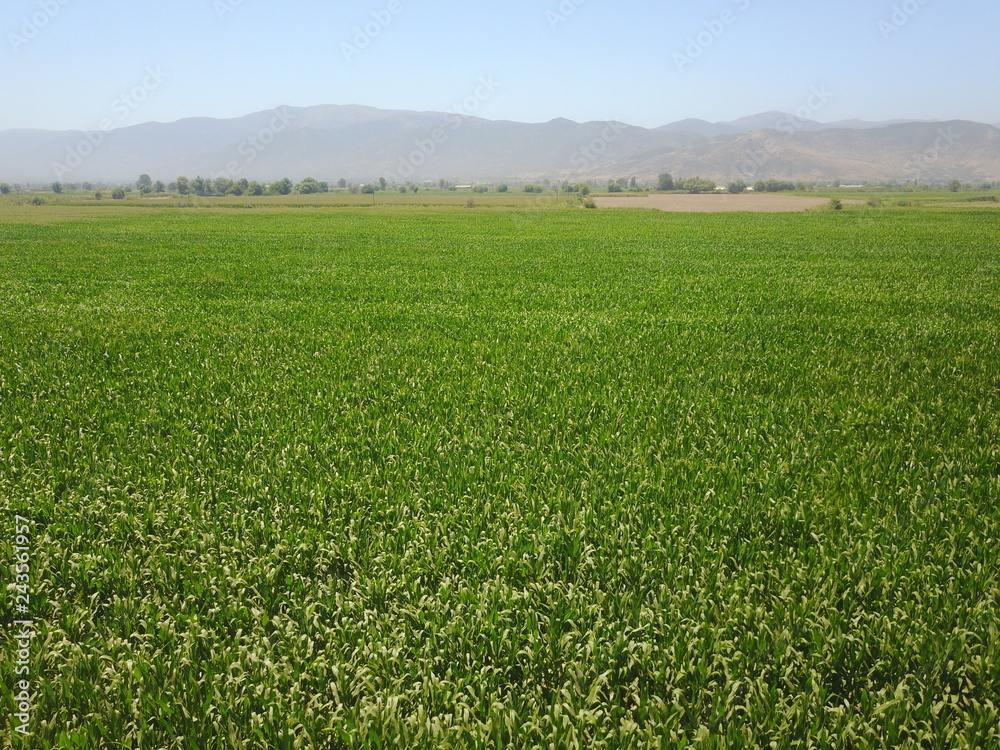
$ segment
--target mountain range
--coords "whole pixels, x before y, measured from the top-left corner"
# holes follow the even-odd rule
[[[943,121],[898,120],[879,122],[848,120],[826,124],[780,112],[768,112],[727,122],[688,119],[649,129],[612,121],[575,122],[563,119],[531,124],[438,112],[398,111],[351,105],[322,105],[303,108],[286,106],[233,119],[189,118],[166,124],[153,122],[113,129],[108,121],[94,131],[9,130],[0,132],[0,182],[133,182],[142,172],[167,182],[181,175],[267,181],[278,178],[371,181],[383,176],[394,182],[446,179],[463,182],[602,179],[632,177],[645,182],[666,171],[677,177],[698,176],[719,181],[768,179],[859,182],[898,181],[940,182],[952,179],[974,182],[1000,182],[1000,126],[963,120]]]

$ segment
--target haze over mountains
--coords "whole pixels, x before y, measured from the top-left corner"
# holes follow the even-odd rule
[[[782,179],[796,181],[900,181],[939,182],[955,179],[971,182],[1000,182],[1000,126],[959,120],[944,122],[901,120],[880,123],[851,120],[825,124],[775,111],[718,124],[691,118],[651,129],[614,122],[576,122],[560,119],[534,124],[492,120],[446,113],[383,110],[361,106],[324,105],[304,108],[284,107],[232,119],[190,118],[167,124],[147,123],[123,128],[89,131],[12,130],[0,132],[0,182],[133,182],[142,172],[167,182],[181,175],[265,181],[287,177],[297,181],[309,176],[322,180],[372,181],[382,177],[398,182],[444,179],[461,182],[629,178],[651,180],[664,171],[679,177],[701,176],[722,183],[732,180]]]

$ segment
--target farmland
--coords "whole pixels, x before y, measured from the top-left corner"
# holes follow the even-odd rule
[[[548,204],[420,205],[154,207],[90,205],[0,207],[0,482],[6,561],[14,558],[14,514],[31,520],[33,710],[31,739],[5,733],[11,747],[275,748],[436,747],[990,747],[1000,743],[1000,213],[991,208],[868,209],[778,215],[589,211]],[[17,650],[7,624],[17,619],[10,593],[3,602],[5,659]],[[4,717],[16,712],[11,691],[4,691]]]

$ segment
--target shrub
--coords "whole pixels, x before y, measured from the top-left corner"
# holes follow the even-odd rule
[[[769,180],[760,180],[756,182],[754,186],[755,192],[770,192],[795,191],[795,184],[791,182],[771,179]]]
[[[716,185],[714,181],[703,179],[699,177],[695,177],[681,181],[675,185],[692,194],[696,194],[715,191]]]

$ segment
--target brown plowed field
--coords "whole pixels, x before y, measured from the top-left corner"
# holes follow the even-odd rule
[[[677,212],[734,212],[738,211],[775,213],[802,211],[829,203],[829,198],[818,198],[772,194],[724,194],[655,194],[644,197],[612,197],[594,198],[599,208],[646,208]],[[844,203],[861,202],[845,200]]]

